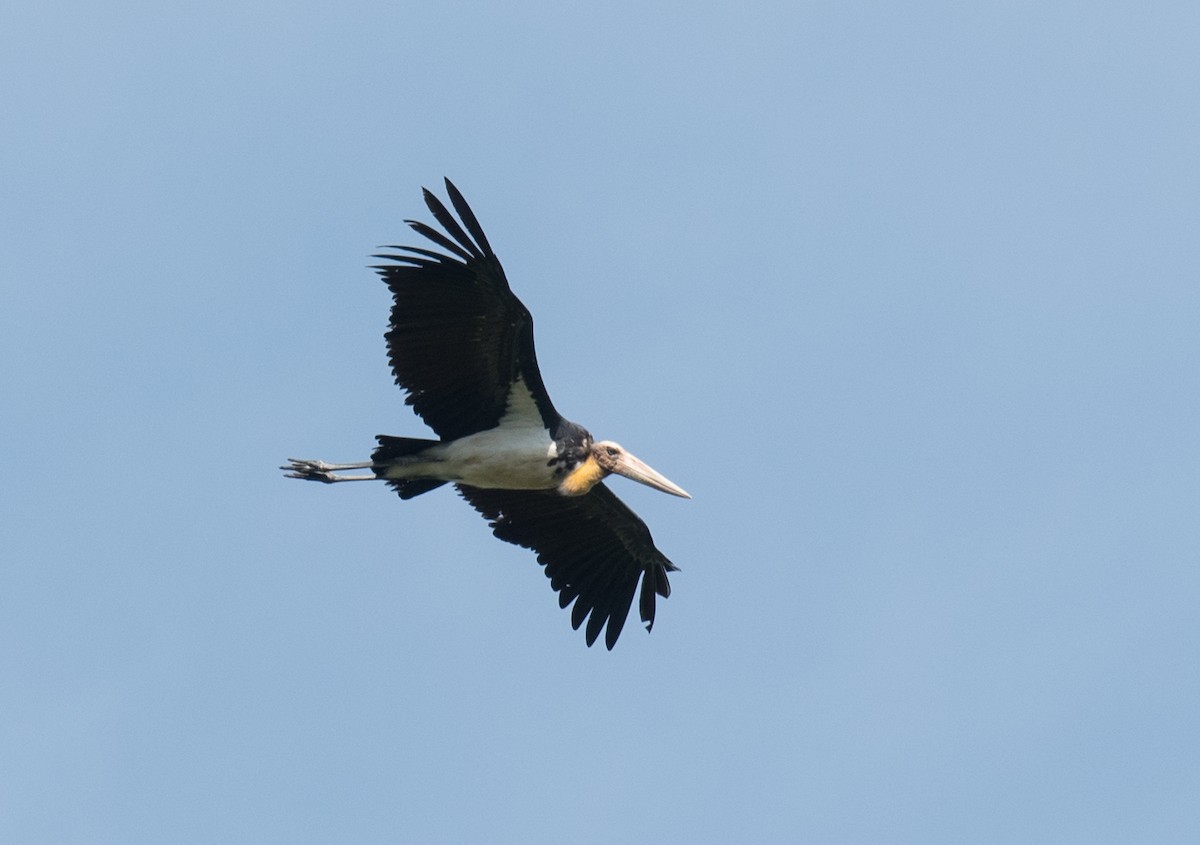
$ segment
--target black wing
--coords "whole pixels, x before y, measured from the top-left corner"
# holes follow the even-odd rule
[[[560,606],[566,608],[573,600],[572,625],[577,630],[587,618],[586,641],[591,647],[607,622],[606,647],[611,650],[618,639],[629,612],[640,577],[642,584],[639,603],[641,619],[650,631],[655,618],[656,596],[669,597],[670,591],[667,572],[678,570],[655,546],[646,524],[602,483],[583,496],[566,498],[551,491],[515,491],[457,486],[461,495],[489,521],[497,538],[534,550],[559,597]]]
[[[536,361],[531,314],[510,289],[503,270],[472,211],[454,185],[447,178],[446,189],[462,225],[428,189],[423,190],[426,204],[447,234],[414,220],[406,223],[446,252],[413,247],[389,246],[407,253],[374,256],[397,262],[376,268],[393,294],[390,328],[386,335],[390,360],[396,383],[408,393],[406,401],[442,439],[448,440],[496,427],[504,413],[510,389],[520,377],[532,393],[545,426],[551,430],[560,418],[546,393]]]

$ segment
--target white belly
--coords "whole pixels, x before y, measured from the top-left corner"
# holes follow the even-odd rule
[[[556,446],[543,428],[511,429],[500,427],[465,437],[447,444],[440,451],[436,476],[482,488],[517,489],[546,489],[556,487],[559,481],[550,462],[557,456]]]
[[[389,466],[384,475],[389,478],[435,478],[488,489],[549,489],[557,487],[561,479],[555,476],[555,466],[550,463],[557,455],[557,447],[544,426],[535,403],[522,380],[518,379],[511,390],[505,415],[497,427],[439,445]]]

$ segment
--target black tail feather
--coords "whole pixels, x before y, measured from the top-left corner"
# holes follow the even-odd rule
[[[407,500],[437,488],[448,482],[436,479],[410,479],[408,480],[388,480],[387,484],[395,490],[401,498]]]
[[[418,438],[398,437],[379,434],[376,438],[379,444],[372,454],[373,469],[377,477],[385,478],[386,468],[397,459],[417,454],[432,446],[438,445],[440,441]],[[395,489],[401,498],[406,500],[440,487],[447,482],[441,479],[421,478],[409,479],[386,479],[388,485]]]

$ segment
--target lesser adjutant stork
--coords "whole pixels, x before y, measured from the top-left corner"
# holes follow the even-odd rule
[[[669,597],[668,572],[678,569],[655,546],[645,523],[602,482],[613,472],[675,496],[691,497],[681,488],[612,441],[596,441],[586,429],[558,414],[544,386],[535,355],[532,316],[510,288],[502,267],[469,205],[448,179],[445,188],[462,225],[430,191],[424,190],[425,202],[446,234],[418,221],[406,221],[411,228],[445,251],[389,245],[400,253],[375,256],[393,263],[376,267],[394,296],[387,345],[395,382],[408,393],[406,401],[437,434],[438,440],[379,435],[370,461],[342,464],[292,459],[286,469],[288,477],[327,482],[383,479],[406,500],[450,482],[489,522],[497,538],[534,550],[564,609],[574,601],[571,618],[576,630],[586,621],[586,643],[591,646],[606,627],[605,644],[611,650],[621,632],[640,580],[639,611],[647,630],[654,624],[656,596]],[[342,474],[367,469],[370,474]]]

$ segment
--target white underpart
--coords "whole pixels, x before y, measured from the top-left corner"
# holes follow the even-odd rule
[[[388,469],[385,475],[390,478],[436,478],[482,488],[517,489],[547,489],[556,487],[559,481],[550,462],[557,454],[557,448],[544,425],[533,398],[521,379],[513,385],[506,411],[498,426],[429,449]]]

